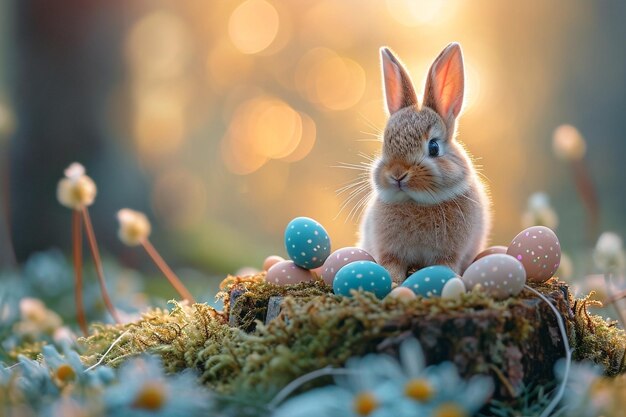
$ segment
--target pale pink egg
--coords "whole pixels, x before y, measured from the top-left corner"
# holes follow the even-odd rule
[[[274,264],[268,271],[265,278],[267,282],[278,285],[290,285],[305,282],[313,281],[314,277],[310,270],[299,267],[289,260],[290,261],[284,261]]]
[[[416,295],[410,288],[406,287],[399,286],[395,288],[385,297],[392,298],[402,300],[411,300],[416,298],[417,296]]]
[[[362,249],[355,247],[346,247],[337,250],[330,255],[323,264],[320,276],[325,282],[327,284],[332,286],[335,275],[342,267],[350,263],[358,261],[370,261],[375,262],[373,257]]]
[[[544,282],[552,277],[559,267],[561,255],[561,247],[557,236],[552,230],[544,226],[534,226],[524,230],[516,236],[508,247],[507,254],[512,256],[522,263],[526,271],[527,280],[534,282]]]
[[[268,271],[271,267],[277,263],[284,261],[285,261],[285,259],[279,256],[275,255],[270,255],[272,256],[268,256],[264,261],[262,267],[264,271]]]

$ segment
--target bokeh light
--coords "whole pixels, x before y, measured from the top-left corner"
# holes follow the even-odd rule
[[[238,50],[245,54],[253,54],[261,52],[270,46],[278,34],[279,26],[279,15],[275,8],[271,4],[264,0],[246,0],[237,7],[233,12],[230,17],[228,25],[228,32],[232,42]]]
[[[222,141],[222,156],[227,167],[231,172],[242,175],[254,172],[271,159],[286,159],[294,161],[304,158],[310,151],[315,141],[315,124],[307,115],[299,113],[285,102],[276,98],[267,96],[259,96],[242,103],[234,112],[227,132]]]
[[[365,89],[366,77],[363,68],[354,60],[340,56],[328,48],[314,48],[306,53],[299,62],[296,74],[296,82],[302,93],[308,100],[329,110],[346,110],[357,104],[362,97]]]
[[[144,160],[149,161],[170,154],[178,149],[184,140],[186,132],[184,98],[176,94],[165,91],[145,95],[138,99],[133,128],[133,134],[136,141],[138,151]]]
[[[188,228],[203,221],[205,215],[206,201],[208,197],[206,189],[202,179],[189,170],[182,168],[173,168],[162,173],[157,177],[152,195],[152,199],[154,210],[161,224],[169,228],[178,229],[183,229]]]
[[[126,43],[126,51],[131,70],[136,74],[146,78],[167,78],[182,74],[191,56],[191,36],[183,20],[179,17],[171,13],[163,11],[155,11],[142,18],[134,24],[129,33]]]
[[[436,24],[438,20],[451,13],[452,1],[406,0],[385,0],[388,12],[398,23],[408,27],[413,27],[426,24]]]
[[[12,110],[10,106],[4,101],[0,99],[0,144],[6,138],[14,131],[15,127],[15,118]]]

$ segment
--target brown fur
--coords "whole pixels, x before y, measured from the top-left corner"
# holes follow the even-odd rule
[[[454,137],[456,118],[460,111],[464,88],[462,54],[458,45],[452,44],[446,48],[433,64],[428,77],[425,99],[429,106],[419,108],[416,100],[388,96],[407,89],[408,76],[397,59],[386,48],[382,54],[385,92],[389,103],[412,103],[401,108],[388,107],[390,117],[385,130],[382,156],[372,165],[371,178],[375,192],[366,210],[361,226],[361,246],[390,271],[395,282],[402,282],[406,277],[407,271],[433,265],[446,265],[461,274],[480,250],[485,246],[490,224],[489,200],[469,157]],[[440,156],[429,156],[428,144],[431,139],[436,140],[442,152]]]

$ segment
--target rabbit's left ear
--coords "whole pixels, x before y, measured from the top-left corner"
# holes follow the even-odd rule
[[[447,125],[453,125],[454,121],[459,114],[462,106],[464,91],[464,68],[462,52],[459,43],[451,43],[443,50],[433,63],[429,72],[426,84],[424,99],[424,105],[429,107],[436,111],[444,120]]]
[[[380,49],[384,91],[386,98],[387,108],[390,115],[405,107],[417,105],[417,99],[413,85],[406,71],[401,63],[393,54],[389,48],[384,47]]]

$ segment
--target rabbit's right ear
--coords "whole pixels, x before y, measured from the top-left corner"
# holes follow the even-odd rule
[[[383,81],[383,85],[386,98],[387,108],[390,115],[405,107],[417,105],[417,99],[412,82],[403,66],[387,47],[380,48]]]

